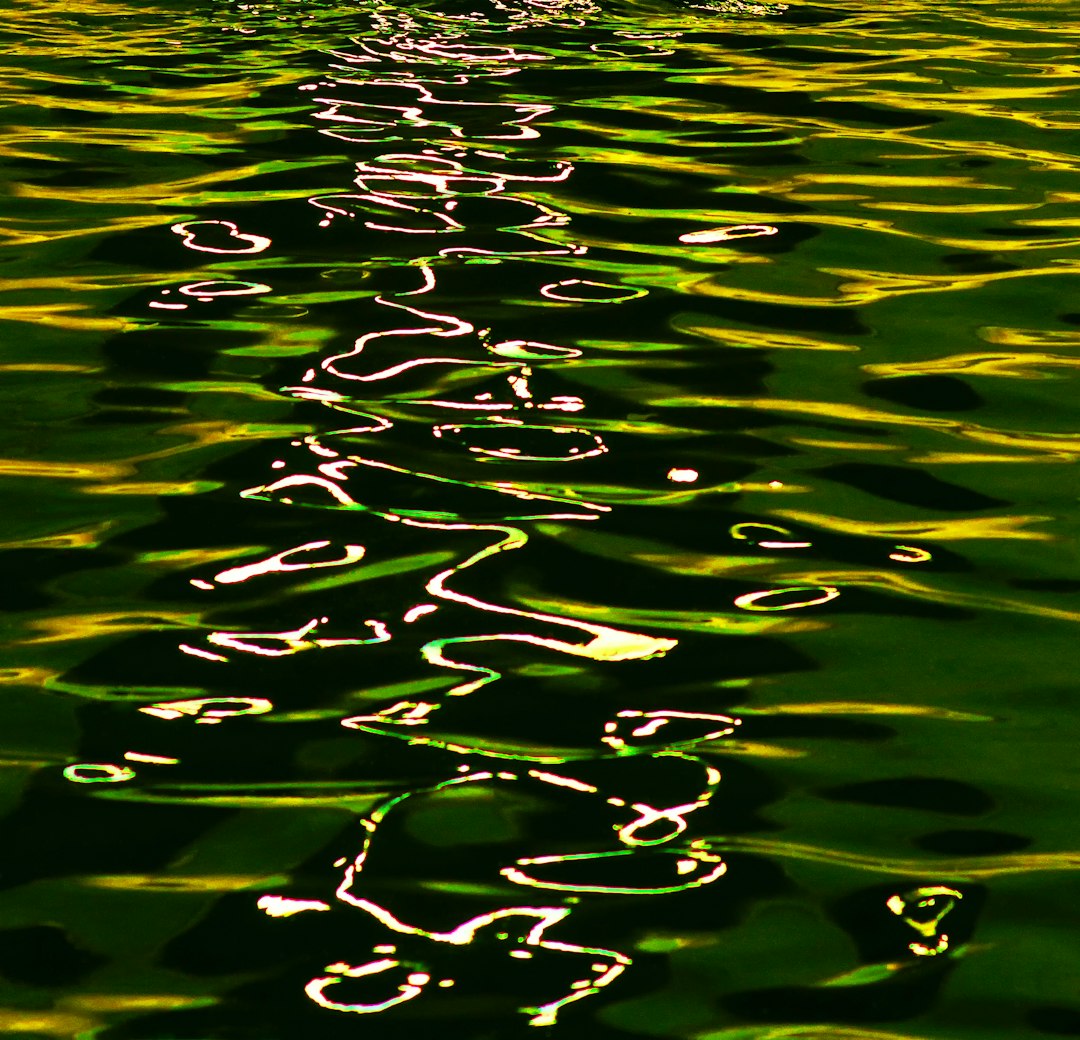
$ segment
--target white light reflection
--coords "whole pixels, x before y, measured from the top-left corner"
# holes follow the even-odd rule
[[[147,764],[166,765],[174,765],[179,764],[180,760],[176,758],[148,754],[144,753],[128,751],[123,756],[126,761],[130,761]]]
[[[575,882],[537,876],[537,871],[528,868],[601,861],[609,864],[624,860],[629,857],[636,861],[640,854],[632,849],[609,852],[523,858],[517,860],[515,866],[503,868],[500,873],[510,881],[524,886],[577,894],[638,895],[663,895],[681,892],[711,884],[726,873],[727,867],[721,857],[692,847],[689,851],[649,850],[657,855],[656,864],[671,859],[677,878],[663,878],[650,885],[631,882],[620,884],[609,881],[602,883]],[[626,866],[638,866],[627,861]]]
[[[787,588],[759,591],[742,595],[736,598],[734,602],[735,606],[744,610],[761,612],[800,609],[807,607],[821,605],[837,598],[840,594],[840,590],[831,586],[793,586]],[[811,594],[805,599],[789,600],[790,596],[803,593]],[[783,602],[772,602],[780,599]]]
[[[120,783],[129,781],[135,777],[135,772],[128,767],[111,764],[93,763],[80,763],[64,767],[63,776],[69,781],[82,784],[103,783]]]
[[[223,220],[202,220],[178,223],[173,225],[171,230],[182,237],[183,245],[194,250],[222,254],[252,254],[262,252],[271,245],[271,239],[263,236],[242,233],[234,222]],[[209,246],[197,240],[200,233],[207,230],[221,228],[226,231],[226,238],[231,242],[245,243],[244,245],[231,248],[223,248],[219,246]]]
[[[933,555],[927,550],[915,547],[903,545],[897,545],[892,553],[889,554],[888,558],[893,561],[905,563],[920,563],[929,561]]]
[[[261,283],[242,281],[218,281],[208,280],[181,286],[179,290],[181,294],[206,300],[222,297],[232,297],[263,294],[271,291],[271,286]]]
[[[779,229],[773,226],[760,224],[743,224],[687,233],[679,236],[679,241],[688,244],[703,244],[736,240],[754,237],[777,235]]]
[[[305,993],[315,1002],[326,1009],[354,1013],[378,1013],[417,997],[430,977],[422,973],[411,973],[406,982],[397,987],[398,995],[376,1003],[339,1003],[325,996],[326,989],[332,985],[342,982],[343,978],[358,978],[381,973],[402,966],[401,962],[390,958],[354,967],[343,963],[328,966],[326,970],[337,974],[311,980],[305,987]]]
[[[322,624],[328,623],[329,618],[314,618],[297,629],[280,632],[213,632],[207,636],[207,641],[217,646],[265,657],[282,657],[313,649],[363,645],[388,641],[392,637],[383,622],[371,619],[362,622],[371,629],[375,635],[365,638],[306,638]],[[263,644],[282,644],[278,647]]]
[[[621,303],[647,296],[648,290],[574,278],[548,284],[540,288],[540,293],[547,298],[563,302],[588,303]],[[587,291],[583,293],[573,291],[578,285]],[[594,294],[589,294],[588,289],[602,290]]]
[[[427,582],[426,589],[434,597],[497,614],[527,619],[576,630],[592,637],[587,643],[574,643],[522,633],[504,633],[467,637],[452,637],[431,641],[421,651],[430,663],[460,670],[482,673],[480,678],[454,688],[450,694],[465,695],[492,681],[499,674],[485,667],[449,660],[442,651],[454,643],[470,643],[488,641],[516,641],[544,647],[561,653],[603,661],[641,660],[664,654],[679,644],[675,639],[654,637],[578,620],[497,605],[449,589],[445,584],[451,577],[498,553],[519,549],[528,542],[527,534],[517,528],[491,525],[442,523],[402,518],[402,524],[428,529],[451,531],[490,531],[504,536],[500,541],[477,552],[461,564],[441,572]]]
[[[203,724],[218,724],[226,718],[269,713],[273,707],[272,702],[263,698],[241,697],[213,697],[197,699],[157,703],[150,706],[139,708],[140,712],[167,720],[175,720],[193,716],[195,722]]]
[[[295,899],[274,895],[264,895],[257,901],[257,907],[270,917],[283,918],[293,916],[299,913],[311,911],[331,911],[330,905],[320,900],[305,900]]]
[[[320,540],[307,543],[278,553],[256,563],[230,568],[215,575],[214,580],[221,584],[234,584],[246,581],[254,577],[274,573],[282,573],[352,565],[363,559],[366,551],[364,546],[352,544],[343,545],[343,555],[337,559],[312,562],[286,562],[299,554],[313,552],[326,548],[332,544],[329,540]],[[199,587],[208,587],[206,582]]]
[[[766,523],[754,522],[734,524],[730,529],[730,533],[733,538],[750,541],[763,548],[772,549],[803,548],[810,548],[812,543],[805,541],[785,540],[793,538],[792,532],[780,526]],[[776,539],[773,535],[780,535],[782,539]]]
[[[434,427],[432,432],[437,439],[448,433],[459,435],[466,431],[506,431],[507,435],[515,433],[543,434],[547,437],[554,438],[573,436],[584,442],[584,446],[574,445],[568,446],[559,453],[527,454],[520,448],[510,445],[493,448],[485,448],[474,444],[466,446],[468,451],[486,458],[515,461],[560,462],[577,461],[595,457],[608,451],[607,447],[599,436],[581,428],[529,425],[517,420],[492,417],[489,424],[446,424]]]

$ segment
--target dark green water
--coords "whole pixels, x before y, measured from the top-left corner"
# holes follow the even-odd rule
[[[900,1040],[1080,1036],[1077,723],[1080,181],[1076,5],[1057,0],[844,0],[819,6],[722,0],[420,0],[415,5],[298,0],[271,3],[8,0],[1,12],[4,192],[0,224],[4,655],[0,707],[0,1034],[36,1040],[477,1040],[675,1037],[690,1040]]]

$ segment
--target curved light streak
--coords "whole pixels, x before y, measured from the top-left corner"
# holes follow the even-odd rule
[[[125,766],[103,763],[80,763],[67,766],[63,771],[63,776],[71,782],[84,784],[99,783],[120,783],[129,781],[135,777],[135,771]]]
[[[896,545],[894,551],[889,554],[888,558],[893,561],[905,563],[919,563],[926,562],[932,559],[932,554],[927,550],[915,547],[904,545]]]
[[[574,278],[548,284],[540,288],[540,293],[547,298],[563,302],[590,303],[621,303],[647,296],[649,291],[639,288],[629,288],[624,286]],[[609,290],[613,290],[616,294],[607,299],[588,296],[576,296],[561,290],[578,285]]]
[[[678,640],[653,637],[592,623],[493,604],[448,588],[446,582],[455,575],[498,553],[521,548],[528,542],[528,535],[516,528],[492,525],[423,521],[402,517],[401,523],[419,528],[450,531],[488,531],[505,535],[501,540],[476,552],[464,562],[437,574],[425,586],[430,596],[496,614],[531,620],[576,630],[591,637],[588,643],[576,643],[519,633],[502,633],[469,637],[449,637],[431,641],[422,648],[423,656],[431,663],[465,671],[482,672],[481,678],[454,688],[448,693],[463,696],[499,677],[494,670],[448,659],[443,652],[444,648],[456,643],[492,641],[512,641],[523,642],[571,655],[602,661],[642,660],[662,655],[678,645]]]
[[[745,522],[733,525],[730,529],[730,533],[733,538],[750,541],[763,548],[772,549],[799,548],[809,548],[813,544],[808,541],[800,541],[778,540],[771,537],[768,533],[778,534],[785,538],[792,538],[792,531],[777,525],[759,522]],[[766,532],[766,539],[753,535],[755,531]]]
[[[797,609],[824,604],[837,598],[840,594],[840,590],[833,586],[792,586],[786,588],[753,592],[742,595],[734,599],[735,606],[748,611],[776,611]],[[817,593],[813,598],[789,603],[770,605],[763,601],[800,592]]]
[[[641,740],[663,732],[663,727],[672,722],[679,721],[705,724],[705,732],[681,739],[666,738],[660,742],[670,748],[705,742],[731,735],[743,720],[720,714],[683,712],[671,710],[644,711],[633,709],[626,709],[618,712],[615,719],[605,723],[602,741],[619,755],[650,753],[654,751],[654,745],[647,745],[643,748],[633,748],[619,732],[621,726],[631,725],[630,737]]]
[[[282,573],[352,565],[362,560],[366,552],[365,546],[350,544],[344,546],[344,555],[338,559],[311,563],[291,563],[286,561],[299,554],[326,548],[332,544],[329,540],[320,540],[307,543],[278,553],[258,562],[228,569],[215,575],[214,580],[221,584],[237,584],[258,576],[274,573]]]
[[[272,244],[272,240],[267,237],[240,232],[238,225],[228,220],[199,220],[176,223],[171,227],[172,231],[181,236],[183,246],[194,250],[229,255],[252,254],[262,252]],[[193,228],[221,227],[226,229],[229,239],[248,244],[240,248],[227,249],[199,244],[196,240],[198,232]]]
[[[351,1004],[338,1003],[325,996],[325,990],[331,985],[342,982],[344,978],[358,978],[374,975],[402,966],[402,962],[388,958],[360,966],[352,966],[343,964],[327,966],[327,970],[338,974],[313,979],[305,987],[305,992],[310,999],[326,1009],[354,1013],[379,1013],[419,996],[430,977],[423,973],[415,973],[409,976],[409,981],[398,986],[399,995],[374,1004],[355,1003]]]
[[[698,869],[699,864],[716,864],[708,873],[679,884],[649,887],[588,884],[539,880],[519,868],[524,867],[568,862],[604,860],[619,857],[642,855],[637,850],[629,849],[609,852],[523,858],[516,861],[516,866],[501,868],[500,873],[513,883],[535,888],[567,892],[618,895],[660,895],[671,894],[705,886],[713,882],[726,873],[727,867],[721,857],[695,849],[686,852],[677,864],[677,868],[687,862],[691,870]]]
[[[688,244],[704,244],[756,237],[777,235],[779,229],[775,226],[760,224],[743,224],[687,233],[679,236],[679,241]]]
[[[209,280],[189,284],[180,287],[179,292],[184,295],[206,299],[222,297],[231,297],[262,294],[272,291],[271,286],[261,283],[242,281],[219,281]]]

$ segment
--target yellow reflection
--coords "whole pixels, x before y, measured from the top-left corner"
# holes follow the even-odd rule
[[[937,518],[919,521],[875,522],[863,520],[853,520],[822,513],[786,509],[774,511],[779,515],[794,521],[841,533],[890,539],[916,537],[937,541],[949,541],[979,539],[1052,540],[1054,536],[1048,533],[1024,530],[1030,526],[1051,521],[1052,517],[1031,515],[948,518]]]
[[[903,1034],[856,1027],[833,1025],[770,1025],[765,1026],[737,1027],[697,1034],[696,1040],[932,1040],[929,1036],[922,1034]]]
[[[957,889],[946,886],[939,885],[921,887],[905,894],[895,894],[886,901],[887,908],[923,937],[928,942],[910,942],[909,949],[917,956],[935,956],[949,950],[949,936],[939,929],[942,921],[963,897]]]
[[[620,618],[629,623],[646,626],[658,626],[670,631],[692,631],[736,635],[770,631],[787,633],[813,631],[822,627],[824,623],[806,618],[763,616],[749,617],[724,615],[708,611],[693,611],[678,609],[619,608]],[[520,595],[521,601],[530,606],[549,609],[571,609],[577,614],[598,619],[610,616],[611,608],[606,605],[546,599],[536,595]],[[666,568],[677,573],[701,574],[716,572],[709,570],[698,561],[694,561],[692,566],[684,567],[670,566]],[[654,559],[642,554],[641,561],[656,564],[666,561],[662,555]]]
[[[887,377],[920,374],[945,374],[965,376],[971,375],[1030,380],[1048,378],[1040,369],[1051,368],[1075,368],[1080,366],[1080,358],[1061,354],[1053,354],[1031,349],[1032,344],[1023,343],[1024,336],[1016,335],[1013,330],[993,329],[983,331],[984,337],[991,342],[1002,343],[1024,347],[1023,351],[1004,352],[994,351],[953,355],[928,361],[866,365],[863,369],[874,376]],[[1080,333],[1060,333],[1058,341],[1051,339],[1052,333],[1037,334],[1030,335],[1037,345],[1071,347],[1080,346]]]
[[[831,863],[853,869],[888,875],[943,875],[958,881],[977,881],[1016,874],[1065,871],[1074,873],[1080,865],[1080,850],[1051,853],[1012,853],[1004,855],[949,859],[938,857],[923,859],[900,857],[884,858],[877,854],[864,854],[777,840],[740,837],[711,838],[710,844],[728,851],[744,851],[782,858]]]
[[[74,1040],[89,1035],[89,1031],[98,1028],[101,1024],[93,1019],[64,1011],[31,1011],[0,1009],[0,1033],[8,1033],[20,1035],[31,1034],[52,1036]]]
[[[187,892],[196,893],[237,891],[285,883],[284,879],[278,876],[235,874],[200,874],[196,875],[176,874],[124,874],[120,875],[85,875],[78,878],[78,883],[86,887],[118,890],[170,892]]]
[[[820,714],[824,715],[841,714],[864,714],[890,716],[926,716],[952,721],[984,722],[993,720],[993,716],[955,711],[930,705],[901,704],[882,702],[834,701],[830,702],[796,703],[787,702],[754,711],[766,714]]]
[[[849,587],[877,588],[923,600],[964,607],[981,611],[996,611],[1073,622],[1080,621],[1080,612],[1054,608],[1038,604],[974,593],[962,593],[924,584],[907,575],[888,571],[864,571],[852,569],[848,571],[813,573],[803,573],[798,576],[810,582],[840,582]]]

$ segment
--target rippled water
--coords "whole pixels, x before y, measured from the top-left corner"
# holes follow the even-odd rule
[[[818,6],[733,0],[421,0],[416,5],[298,0],[244,4],[13,0],[0,15],[5,109],[2,311],[5,660],[0,715],[0,1034],[77,1040],[296,1040],[311,1037],[683,1037],[698,1040],[859,1040],[1080,1035],[1080,946],[1075,919],[1077,520],[1080,210],[1075,6],[1056,0],[843,0]]]

